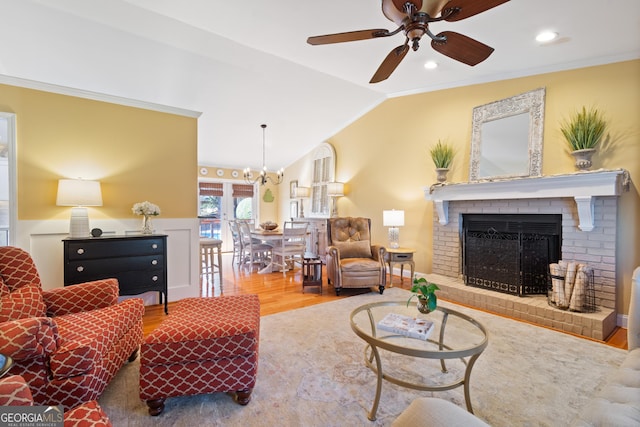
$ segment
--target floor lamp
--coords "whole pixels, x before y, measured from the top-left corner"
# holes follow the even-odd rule
[[[87,206],[102,206],[102,200],[100,182],[78,179],[61,179],[58,183],[57,199],[56,204],[59,206],[72,206],[70,221],[70,238],[84,238],[90,236],[89,220],[88,215]]]

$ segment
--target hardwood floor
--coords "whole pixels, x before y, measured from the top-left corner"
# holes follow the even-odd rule
[[[261,305],[261,316],[278,313],[345,298],[369,291],[364,289],[343,289],[340,296],[336,296],[332,286],[327,284],[326,274],[323,270],[323,284],[321,294],[317,287],[307,288],[302,292],[301,270],[298,265],[293,272],[289,271],[285,276],[281,273],[259,274],[255,269],[252,273],[246,269],[231,265],[231,254],[223,254],[223,280],[221,285],[218,275],[204,275],[201,285],[201,296],[212,296],[246,294],[258,294]],[[143,322],[144,336],[148,335],[165,317],[162,305],[147,306]],[[623,328],[617,328],[611,336],[607,339],[606,344],[619,348],[627,349],[627,331]],[[393,286],[407,289],[411,287],[410,279],[406,278],[400,284],[400,277],[394,276]],[[176,303],[169,303],[169,313],[172,307]]]

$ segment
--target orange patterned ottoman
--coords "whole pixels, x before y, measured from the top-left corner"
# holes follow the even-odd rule
[[[219,392],[233,392],[237,402],[242,405],[249,403],[256,379],[258,363],[260,308],[258,295],[236,295],[207,298],[189,298],[181,300],[162,323],[146,338],[141,346],[140,389],[140,398],[146,401],[151,415],[158,415],[163,411],[165,398]]]

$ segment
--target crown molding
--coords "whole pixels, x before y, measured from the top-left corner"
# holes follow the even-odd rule
[[[26,79],[10,76],[0,74],[0,84],[3,84],[65,95],[73,96],[81,98],[111,103],[126,106],[167,113],[193,118],[197,118],[201,116],[202,112],[175,107],[159,104],[128,98],[111,95],[58,85]]]

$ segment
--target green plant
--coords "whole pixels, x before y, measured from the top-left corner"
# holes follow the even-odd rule
[[[423,277],[419,278],[415,276],[413,280],[413,285],[411,289],[413,293],[407,302],[407,306],[408,306],[412,298],[416,297],[427,301],[427,305],[430,311],[436,310],[437,304],[437,297],[435,291],[440,289],[435,283],[430,283]]]
[[[572,151],[578,150],[595,148],[602,138],[607,127],[607,123],[602,114],[598,109],[592,107],[588,110],[583,106],[581,111],[576,112],[567,120],[561,123],[561,130]]]
[[[430,149],[431,156],[436,168],[449,168],[452,162],[455,153],[452,146],[439,140],[437,144]]]

